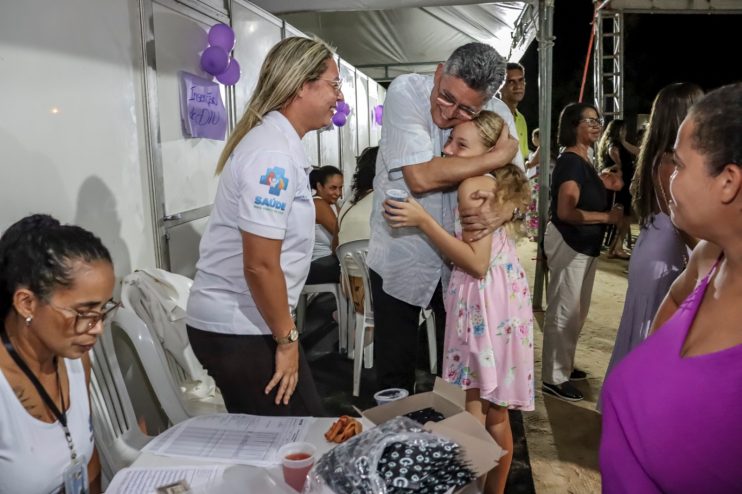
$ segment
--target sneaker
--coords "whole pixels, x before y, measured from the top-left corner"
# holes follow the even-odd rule
[[[587,379],[587,374],[585,371],[575,368],[573,370],[570,375],[570,381],[582,381]]]
[[[566,382],[558,385],[545,383],[542,383],[542,391],[563,400],[573,402],[583,400],[584,397],[581,392],[568,382]]]

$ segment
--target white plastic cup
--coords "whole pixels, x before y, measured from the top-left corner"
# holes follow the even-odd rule
[[[316,448],[313,444],[306,442],[292,442],[281,447],[278,452],[278,456],[281,461],[284,479],[286,483],[298,492],[302,491],[308,474],[315,461],[316,452]]]
[[[388,189],[385,191],[386,199],[391,200],[403,202],[408,199],[409,195],[405,190],[393,188],[394,189]]]
[[[409,392],[403,388],[387,388],[389,389],[381,390],[374,394],[374,398],[379,406],[390,402],[403,399],[409,396]]]

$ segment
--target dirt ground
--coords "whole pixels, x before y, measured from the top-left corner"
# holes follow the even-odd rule
[[[544,396],[540,389],[541,377],[541,353],[543,312],[536,311],[535,342],[536,407],[534,412],[523,413],[527,441],[536,493],[561,494],[600,493],[601,485],[598,463],[598,452],[601,428],[600,415],[595,408],[611,353],[620,319],[626,290],[628,261],[615,259],[608,260],[602,253],[599,262],[589,315],[579,340],[575,364],[588,373],[589,380],[576,384],[585,396],[585,400],[575,403],[568,403],[549,396]],[[532,291],[535,270],[536,244],[532,242],[522,241],[518,247],[520,258],[531,282]],[[542,306],[546,305],[544,292]]]

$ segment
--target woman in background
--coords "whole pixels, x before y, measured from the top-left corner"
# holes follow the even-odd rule
[[[100,466],[94,445],[88,388],[91,368],[89,353],[103,329],[103,322],[119,305],[111,300],[115,280],[110,254],[97,237],[78,226],[62,225],[49,215],[33,215],[20,220],[9,228],[0,239],[0,335],[3,343],[0,347],[0,493],[46,494],[52,492],[100,492]]]
[[[675,169],[668,188],[670,217],[676,227],[701,240],[692,253],[686,270],[677,278],[659,309],[652,327],[659,329],[615,367],[606,380],[603,395],[603,421],[600,451],[600,464],[604,493],[742,493],[742,422],[738,414],[742,405],[742,255],[742,83],[736,83],[711,92],[692,107],[680,127],[674,149]]]
[[[310,174],[310,185],[316,192],[314,202],[316,214],[315,219],[315,238],[309,274],[306,284],[338,283],[340,279],[340,269],[339,262],[335,254],[338,241],[338,218],[337,201],[341,197],[344,183],[341,170],[333,166],[327,165],[313,170]]]
[[[623,250],[623,244],[629,232],[632,214],[631,205],[630,183],[634,173],[634,159],[639,151],[637,147],[627,142],[626,137],[627,130],[624,120],[615,119],[608,124],[599,142],[597,151],[598,163],[598,168],[602,170],[609,169],[614,169],[621,172],[624,184],[620,191],[615,193],[615,202],[623,207],[624,217],[618,225],[617,229],[609,246],[608,257],[612,258],[629,259],[629,255]]]
[[[195,354],[220,388],[229,412],[262,415],[321,416],[323,411],[310,369],[300,345],[292,314],[309,271],[310,255],[314,238],[314,207],[308,177],[309,167],[301,139],[307,132],[327,126],[342,95],[342,82],[331,49],[321,41],[291,36],[279,42],[270,50],[261,68],[257,86],[245,112],[226,144],[217,166],[220,179],[212,212],[200,245],[200,256],[187,307],[188,336]]]
[[[357,165],[353,178],[351,188],[351,198],[343,204],[338,217],[339,228],[338,233],[338,246],[357,240],[368,240],[370,236],[370,219],[373,203],[373,182],[375,175],[378,146],[366,148],[357,159]],[[349,270],[350,287],[346,287],[347,293],[350,293],[356,312],[363,313],[364,290],[360,272],[356,271],[353,261],[349,259],[345,264]]]
[[[660,304],[674,281],[687,265],[689,248],[696,243],[672,224],[669,214],[669,188],[670,176],[674,169],[673,146],[679,127],[689,108],[703,96],[703,92],[697,84],[677,83],[665,87],[656,96],[639,155],[634,179],[631,185],[634,209],[638,217],[641,229],[629,263],[629,275],[624,307],[607,373],[634,348],[646,338],[653,319]]]
[[[589,150],[601,136],[602,120],[594,106],[582,103],[574,103],[566,106],[561,112],[558,130],[558,143],[565,148],[558,158],[552,176],[551,203],[551,218],[544,235],[544,246],[550,277],[547,293],[547,308],[544,319],[544,333],[542,366],[543,392],[568,401],[583,400],[583,395],[570,381],[587,379],[586,372],[575,368],[574,359],[578,340],[589,310],[598,258],[606,224],[617,224],[624,215],[620,208],[610,209],[603,180],[589,159]]]

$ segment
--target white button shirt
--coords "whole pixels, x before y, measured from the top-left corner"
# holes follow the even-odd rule
[[[429,304],[439,280],[448,281],[450,270],[441,253],[420,230],[414,228],[392,229],[382,215],[385,191],[391,188],[401,189],[410,192],[402,174],[402,167],[426,162],[436,156],[440,156],[451,129],[442,130],[436,126],[431,117],[430,97],[434,84],[433,76],[409,74],[397,77],[389,86],[384,104],[383,124],[374,182],[374,201],[371,219],[371,235],[367,260],[368,266],[382,277],[384,292],[411,305],[425,307]],[[431,192],[414,197],[436,221],[453,235],[454,213],[457,203],[457,197],[455,188],[447,192]],[[485,107],[501,116],[508,125],[511,136],[517,137],[517,132],[512,114],[506,105],[494,97]],[[522,156],[518,152],[513,162],[523,168]]]
[[[280,263],[286,281],[289,307],[294,308],[309,271],[314,240],[315,211],[308,179],[309,166],[299,134],[281,113],[274,111],[265,116],[262,123],[247,133],[234,150],[221,175],[212,212],[200,245],[200,256],[187,307],[187,324],[201,330],[218,333],[252,335],[271,334],[270,329],[258,311],[243,274],[243,250],[240,230],[265,238],[282,240]]]

